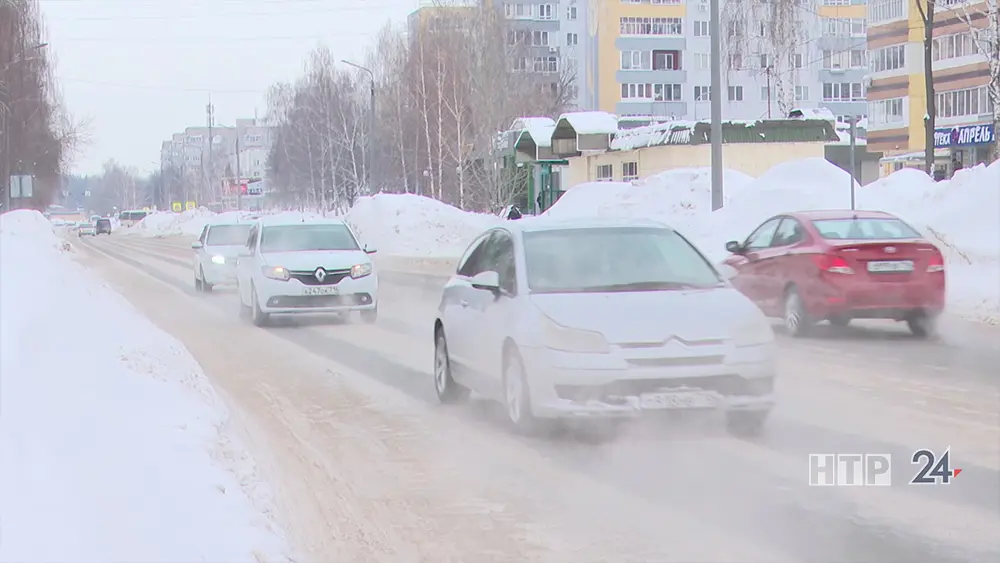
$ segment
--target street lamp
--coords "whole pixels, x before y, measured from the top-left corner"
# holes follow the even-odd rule
[[[367,162],[365,168],[365,183],[369,193],[372,193],[371,174],[371,169],[373,165],[373,152],[375,128],[376,103],[375,96],[375,78],[373,72],[369,69],[346,60],[342,60],[343,63],[367,73],[371,80],[370,91],[370,125],[368,137],[366,141]]]

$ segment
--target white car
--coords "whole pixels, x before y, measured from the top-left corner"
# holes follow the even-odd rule
[[[96,236],[96,225],[93,223],[79,223],[77,229],[79,237],[88,236]]]
[[[442,403],[464,402],[472,391],[505,404],[508,418],[516,430],[530,433],[539,429],[541,419],[569,419],[594,422],[598,428],[614,429],[618,421],[656,411],[683,409],[712,409],[725,411],[730,432],[758,434],[773,406],[773,384],[776,368],[774,333],[764,314],[747,298],[722,279],[710,262],[678,232],[660,223],[631,220],[560,221],[542,217],[510,222],[483,233],[469,246],[443,291],[435,326],[434,382],[437,395]]]
[[[375,248],[362,247],[347,224],[337,219],[292,220],[279,218],[263,218],[252,224],[246,246],[241,250],[237,265],[237,275],[241,315],[249,316],[257,326],[265,326],[272,314],[333,313],[345,314],[358,310],[365,322],[376,323],[378,308],[378,278],[370,255],[376,252]]]
[[[191,245],[195,252],[194,263],[194,284],[197,291],[211,292],[215,285],[236,284],[236,261],[240,252],[246,247],[252,223],[219,223],[209,224],[204,227],[198,240]]]

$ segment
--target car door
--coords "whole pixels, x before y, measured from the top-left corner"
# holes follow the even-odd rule
[[[202,245],[202,247],[194,250],[194,265],[197,272],[199,267],[203,267],[205,252],[206,254],[205,245],[207,240],[210,227],[209,225],[205,225],[202,230],[198,239],[198,240]]]
[[[754,271],[759,299],[758,304],[765,313],[774,316],[781,314],[784,300],[784,291],[787,284],[792,279],[796,256],[794,250],[805,238],[804,229],[799,221],[791,217],[783,217],[772,238],[770,245],[757,253],[757,259],[754,266]]]
[[[781,221],[781,217],[773,217],[763,223],[753,231],[743,244],[743,253],[735,254],[726,259],[725,263],[735,269],[736,273],[730,280],[736,288],[760,306],[761,295],[756,274],[758,256],[761,250],[768,248]]]
[[[475,329],[470,323],[469,306],[474,292],[469,280],[481,271],[483,254],[487,251],[486,245],[492,233],[491,231],[482,235],[470,244],[459,264],[455,274],[445,287],[442,294],[441,317],[446,337],[453,378],[460,383],[474,388],[472,352],[472,344],[476,336]]]
[[[515,243],[510,233],[504,230],[496,230],[490,239],[487,252],[484,257],[483,271],[494,271],[498,273],[500,281],[500,291],[496,293],[484,290],[476,290],[469,308],[470,323],[476,336],[474,340],[474,351],[475,371],[481,379],[479,386],[483,394],[498,399],[503,398],[502,369],[503,343],[509,334],[516,310],[516,299],[518,292]]]

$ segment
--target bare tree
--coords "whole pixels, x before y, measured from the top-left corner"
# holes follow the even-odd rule
[[[959,15],[968,24],[971,36],[978,52],[987,60],[989,67],[989,81],[987,85],[988,93],[992,108],[992,116],[995,137],[1000,136],[1000,0],[978,0],[962,6]],[[993,160],[1000,160],[1000,141],[995,141],[993,147]]]

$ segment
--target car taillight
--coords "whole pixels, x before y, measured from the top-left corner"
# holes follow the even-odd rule
[[[818,268],[823,271],[836,274],[854,274],[854,270],[850,266],[846,259],[837,255],[814,255],[813,257]]]
[[[929,260],[926,270],[929,273],[940,272],[944,272],[944,261],[943,257],[939,252],[935,252],[933,256]]]

